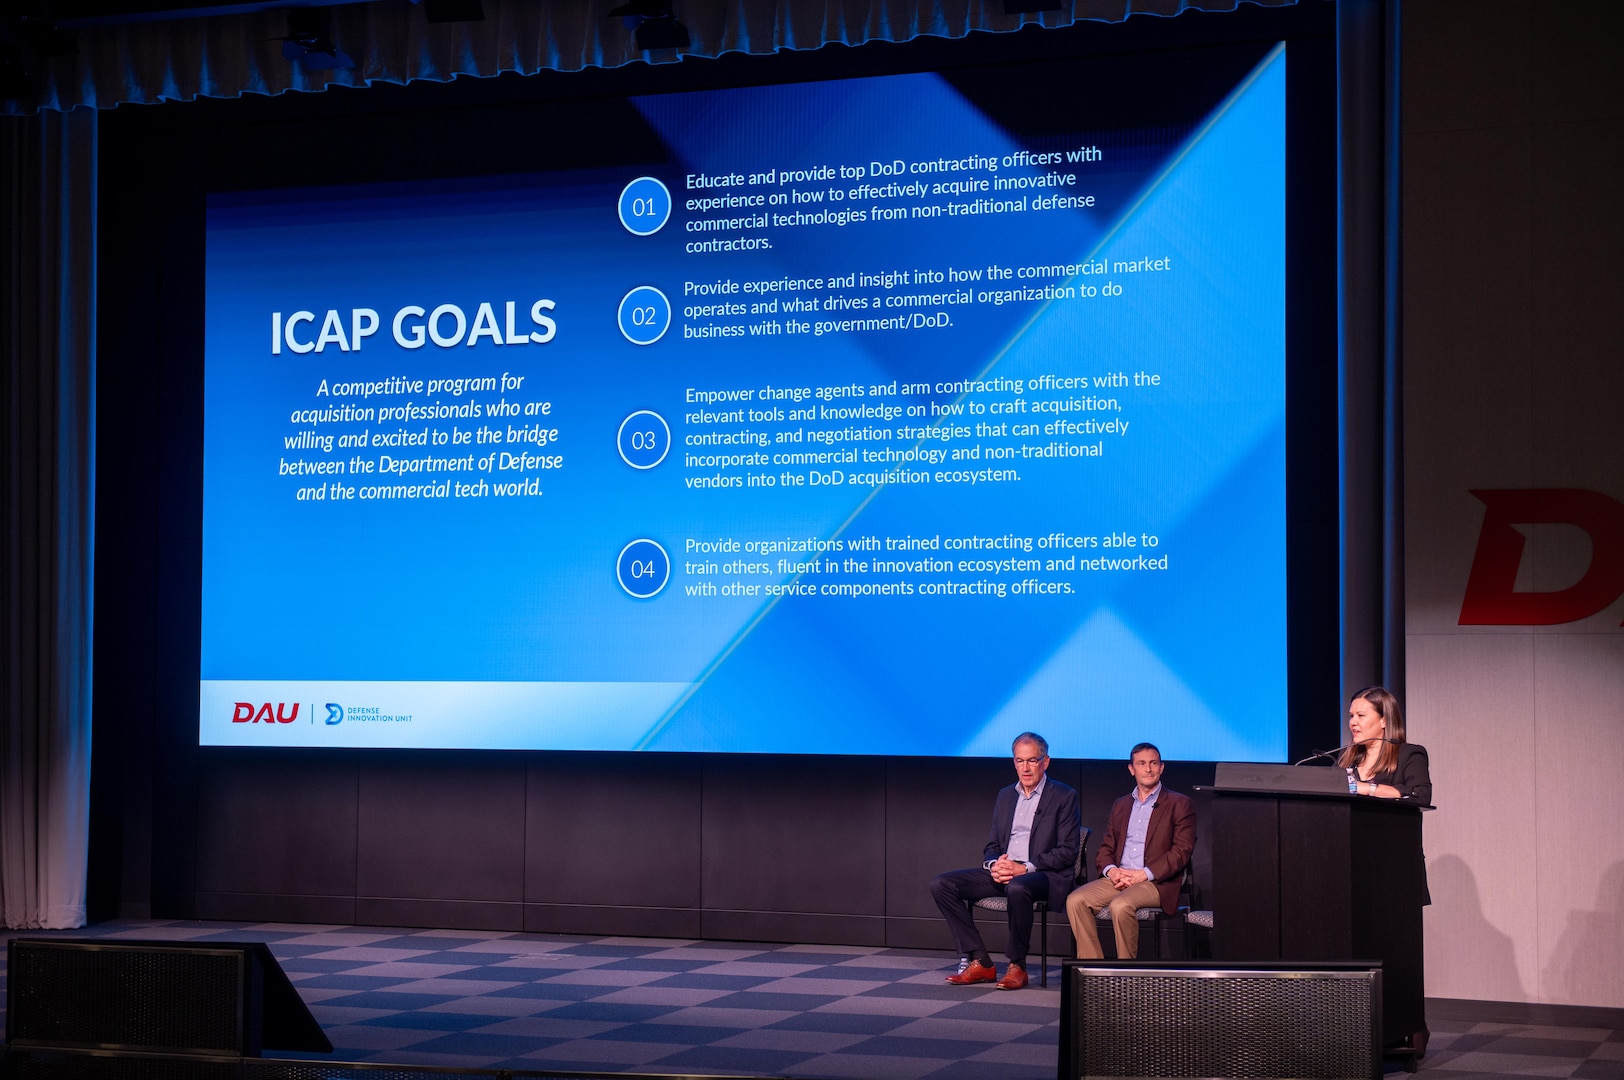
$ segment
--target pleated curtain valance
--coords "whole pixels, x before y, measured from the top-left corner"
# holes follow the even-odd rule
[[[975,31],[1010,32],[1031,24],[1057,28],[1085,20],[1120,22],[1134,15],[1173,16],[1187,10],[1227,11],[1246,3],[1288,7],[1296,0],[1066,0],[1062,10],[1007,15],[1003,0],[675,0],[675,15],[691,34],[691,46],[683,51],[641,52],[625,19],[605,17],[616,0],[597,3],[483,0],[483,21],[430,24],[423,7],[400,0],[373,0],[331,7],[331,39],[357,63],[353,70],[311,71],[283,57],[280,39],[289,33],[287,9],[72,27],[78,53],[35,60],[30,65],[37,98],[7,103],[6,111],[25,112],[240,96],[426,80],[618,66],[636,61],[669,62],[684,56],[712,57],[731,52],[758,54],[875,41],[903,42],[923,35],[957,39]]]

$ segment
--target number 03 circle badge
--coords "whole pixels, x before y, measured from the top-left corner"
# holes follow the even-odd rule
[[[617,432],[617,449],[623,461],[634,469],[647,470],[656,467],[665,459],[671,444],[670,427],[661,415],[650,410],[639,410],[626,417]]]
[[[663,337],[669,327],[671,319],[671,307],[668,299],[663,292],[651,286],[641,286],[628,292],[621,302],[618,311],[619,328],[628,341],[641,346],[652,345]]]

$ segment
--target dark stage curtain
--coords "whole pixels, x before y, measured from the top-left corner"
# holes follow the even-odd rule
[[[7,928],[58,928],[84,925],[90,771],[95,378],[96,112],[80,110],[0,118],[0,359],[0,511],[0,607],[0,906]]]
[[[331,40],[357,63],[354,70],[310,72],[282,57],[280,39],[289,33],[286,10],[78,28],[77,54],[44,61],[37,73],[41,108],[56,109],[261,94],[419,80],[448,81],[455,77],[619,66],[636,60],[674,61],[677,51],[641,52],[624,20],[603,15],[614,3],[539,3],[534,0],[483,0],[484,21],[429,25],[423,7],[394,2],[340,4],[331,8]],[[1174,16],[1185,10],[1227,11],[1246,3],[1287,7],[1297,0],[1064,0],[1062,10],[1023,15],[1006,15],[1003,0],[677,0],[675,13],[692,35],[686,55],[706,57],[732,52],[763,54],[783,49],[814,49],[830,43],[901,42],[921,36],[962,37],[974,31],[1013,31],[1029,23],[1058,28],[1080,20],[1121,21],[1135,14]]]

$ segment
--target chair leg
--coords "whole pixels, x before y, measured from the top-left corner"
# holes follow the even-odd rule
[[[1162,928],[1161,919],[1157,918],[1139,920],[1139,940],[1137,954],[1137,959],[1161,960],[1163,956],[1161,932]]]
[[[1040,956],[1041,963],[1040,980],[1040,987],[1047,988],[1047,961],[1048,957],[1047,938],[1048,921],[1047,917],[1048,911],[1047,903],[1040,905],[1035,905],[1037,916],[1041,922],[1040,939],[1041,943]]]

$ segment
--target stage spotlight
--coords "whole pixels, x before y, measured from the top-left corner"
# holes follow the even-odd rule
[[[410,0],[414,4],[421,3],[424,8],[427,22],[434,24],[441,23],[483,21],[485,17],[481,0]]]
[[[71,31],[63,31],[46,18],[24,12],[8,13],[0,16],[0,101],[34,103],[38,86],[36,78],[45,61],[55,58],[76,55],[78,51],[76,35]]]
[[[608,11],[608,17],[635,18],[644,19],[673,17],[673,9],[670,0],[626,0],[628,1]]]
[[[686,27],[674,18],[657,18],[643,20],[637,27],[634,33],[635,42],[640,50],[681,49],[688,48],[691,43],[690,35]]]
[[[332,42],[330,11],[325,8],[304,8],[288,10],[288,34],[279,40],[283,41],[282,52],[285,58],[313,70],[338,69],[355,69],[356,62]]]
[[[36,92],[32,77],[18,58],[8,52],[0,54],[0,101],[32,103]]]
[[[634,38],[638,48],[645,51],[688,48],[691,44],[690,31],[674,17],[670,0],[629,0],[608,12],[608,17],[622,17],[634,31]]]
[[[0,38],[32,56],[41,59],[77,55],[78,51],[76,34],[71,30],[62,30],[47,18],[23,14],[12,18],[0,20]]]

